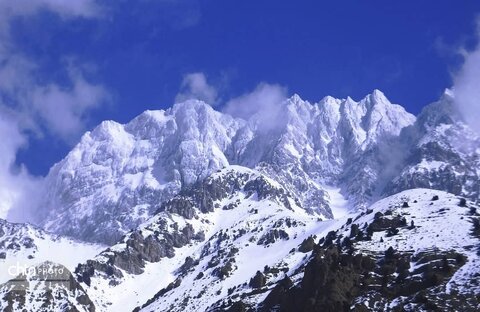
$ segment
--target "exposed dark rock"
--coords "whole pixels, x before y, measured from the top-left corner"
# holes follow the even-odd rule
[[[298,250],[299,252],[306,253],[312,251],[315,245],[315,242],[312,236],[309,236],[308,238],[303,241],[302,242],[299,247]]]
[[[413,259],[409,253],[398,252],[391,247],[386,250],[383,256],[374,257],[360,254],[354,255],[346,253],[336,245],[325,245],[314,249],[313,257],[305,268],[302,281],[296,286],[279,282],[269,294],[261,305],[260,311],[269,311],[273,309],[277,311],[352,311],[361,311],[382,310],[386,308],[386,304],[396,298],[402,302],[399,306],[409,303],[420,304],[428,310],[434,306],[441,311],[447,310],[450,305],[445,303],[442,293],[438,293],[434,288],[445,284],[465,261],[465,256],[453,251],[447,252],[438,251],[420,253]],[[464,296],[468,303],[461,303],[462,310],[469,311],[479,303],[479,299],[471,296]],[[357,298],[372,298],[369,302],[374,305],[353,304]],[[410,273],[411,261],[416,263],[417,268]],[[459,298],[465,295],[449,297],[450,302]],[[397,308],[393,311],[403,311]]]
[[[226,262],[223,266],[215,268],[213,272],[213,274],[220,278],[220,279],[224,279],[229,276],[232,270],[234,269],[233,265],[233,261],[231,258],[230,260]]]
[[[381,217],[375,218],[373,222],[368,225],[368,229],[373,232],[376,232],[388,230],[388,229],[393,228],[403,227],[407,225],[406,219],[404,217],[396,216],[392,218],[388,218],[383,216]]]
[[[249,311],[249,307],[245,303],[241,301],[236,301],[238,302],[234,302],[227,310],[224,311],[231,312],[245,312]]]
[[[356,237],[359,235],[360,230],[358,224],[352,224],[351,227],[350,236],[351,238]],[[377,216],[376,214],[375,217]]]
[[[280,229],[272,229],[274,230],[270,230],[266,233],[258,240],[257,244],[260,245],[266,245],[274,243],[279,240],[287,240],[289,239],[289,235],[284,230]]]
[[[264,274],[259,271],[257,271],[256,275],[250,279],[249,286],[253,288],[260,288],[266,285],[266,278]]]
[[[166,228],[163,232],[157,232],[153,235],[144,236],[140,230],[134,231],[127,236],[126,241],[126,248],[115,252],[108,250],[101,254],[109,260],[105,263],[97,260],[89,260],[84,264],[77,265],[75,272],[79,281],[89,285],[92,276],[97,272],[105,275],[111,279],[112,283],[117,283],[116,280],[124,277],[119,268],[131,274],[141,274],[145,265],[145,261],[153,262],[157,262],[166,257],[172,258],[175,255],[174,248],[180,248],[191,242],[194,239],[199,237],[195,234],[192,226],[188,224],[181,230],[176,229],[168,231]]]

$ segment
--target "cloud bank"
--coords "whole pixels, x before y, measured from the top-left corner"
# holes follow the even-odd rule
[[[218,94],[217,89],[208,83],[205,74],[200,72],[196,72],[185,75],[181,84],[180,90],[178,94],[176,95],[175,100],[176,103],[183,102],[190,99],[196,99],[201,100],[213,106],[215,106],[217,102],[217,98]]]
[[[462,53],[464,58],[464,63],[458,72],[454,77],[454,86],[453,88],[455,96],[455,102],[465,121],[478,133],[480,133],[480,44],[477,44],[476,48],[472,51]],[[480,23],[477,21],[477,41],[480,41]]]
[[[247,120],[258,130],[269,130],[277,126],[281,120],[282,104],[287,100],[287,88],[277,84],[272,84],[264,82],[260,83],[251,91],[223,102],[224,95],[220,95],[222,88],[208,83],[205,73],[200,72],[188,73],[184,76],[178,93],[175,98],[176,103],[182,102],[191,99],[196,99],[201,100],[213,106],[221,106],[221,111],[234,117]]]
[[[232,99],[225,104],[223,111],[233,116],[248,120],[251,119],[259,129],[270,129],[278,123],[283,104],[287,98],[287,88],[281,86],[277,84],[260,83],[253,91]]]
[[[39,189],[40,179],[31,176],[24,166],[16,166],[16,154],[19,149],[28,145],[28,138],[25,131],[41,136],[46,132],[68,142],[75,139],[84,128],[88,112],[109,100],[108,93],[104,87],[90,82],[86,79],[83,65],[70,60],[65,62],[65,69],[68,79],[61,84],[39,80],[37,73],[42,65],[24,55],[13,43],[10,32],[11,22],[17,18],[27,18],[44,11],[49,11],[60,16],[64,20],[76,18],[96,18],[102,14],[100,8],[94,0],[25,0],[21,1],[0,1],[0,136],[2,143],[2,150],[0,154],[0,218],[5,218],[9,215],[24,216],[29,215],[29,210],[24,204],[27,198],[33,203],[35,190]]]
[[[69,76],[72,85],[68,88],[63,88],[55,84],[51,84],[35,88],[31,96],[33,108],[42,122],[52,134],[66,141],[74,140],[79,134],[84,131],[86,118],[89,111],[96,108],[110,99],[109,95],[105,88],[99,85],[90,84],[79,71],[72,71]]]

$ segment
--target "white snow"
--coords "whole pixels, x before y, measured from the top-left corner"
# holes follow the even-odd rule
[[[32,244],[33,248],[25,248],[23,245],[18,251],[6,249],[6,259],[0,259],[0,284],[4,283],[9,280],[17,276],[18,271],[48,261],[64,265],[68,269],[73,272],[76,266],[80,263],[92,258],[106,247],[101,245],[78,242],[67,238],[51,235],[36,229],[29,225],[25,225],[14,233],[8,233],[0,238],[0,242],[7,245],[11,242],[19,242],[23,239],[29,238],[33,239]]]
[[[352,206],[349,202],[343,195],[340,188],[330,186],[322,185],[322,188],[328,193],[329,199],[329,205],[333,213],[334,219],[340,219],[354,212]]]

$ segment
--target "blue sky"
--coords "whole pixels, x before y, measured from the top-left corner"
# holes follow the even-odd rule
[[[83,133],[105,119],[126,122],[146,109],[162,109],[172,105],[188,73],[202,73],[215,95],[215,104],[220,107],[230,99],[251,91],[261,82],[277,84],[288,89],[289,94],[298,93],[304,100],[317,101],[326,95],[359,99],[377,88],[383,91],[391,101],[405,106],[408,111],[417,114],[423,106],[437,99],[445,88],[452,86],[452,76],[461,64],[460,47],[473,48],[476,44],[476,19],[480,9],[480,1],[375,1],[258,1],[120,0],[72,0],[61,7],[51,0],[25,0],[24,7],[17,7],[14,0],[9,4],[0,4],[0,16],[5,20],[0,25],[0,37],[9,44],[0,49],[0,60],[11,60],[17,57],[22,61],[10,62],[21,87],[28,86],[28,90],[18,92],[2,84],[2,70],[7,73],[5,62],[0,64],[0,102],[15,120],[22,138],[13,143],[16,164],[25,164],[32,175],[44,175],[52,164],[62,158]]]

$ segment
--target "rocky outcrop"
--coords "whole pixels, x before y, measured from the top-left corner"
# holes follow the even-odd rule
[[[84,283],[89,286],[91,278],[95,273],[101,274],[110,279],[112,284],[117,283],[123,276],[122,270],[128,273],[137,275],[142,273],[146,262],[157,262],[166,257],[171,258],[175,256],[175,248],[180,248],[190,243],[194,240],[203,240],[201,233],[195,233],[191,225],[187,225],[181,229],[167,230],[164,224],[163,230],[156,230],[153,234],[145,235],[144,232],[148,232],[149,229],[137,230],[129,234],[124,240],[126,247],[119,250],[108,249],[101,254],[98,260],[88,260],[85,264],[81,264],[76,268],[75,273],[79,281]],[[163,219],[159,219],[159,223],[162,223]]]
[[[48,312],[52,311],[93,312],[97,310],[85,291],[66,267],[50,262],[46,262],[37,266],[31,267],[19,276],[0,286],[0,306],[2,310],[7,312],[22,311],[31,311]]]

